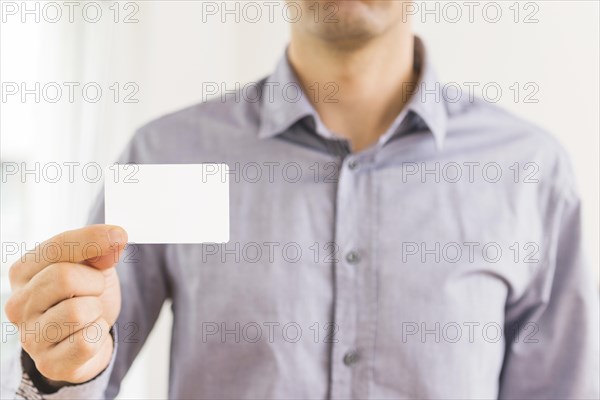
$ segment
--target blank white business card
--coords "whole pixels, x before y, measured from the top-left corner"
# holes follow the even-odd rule
[[[123,227],[128,233],[129,242],[134,243],[172,244],[215,243],[225,243],[229,241],[229,197],[228,168],[227,164],[144,164],[116,164],[107,167],[105,178],[105,223]]]

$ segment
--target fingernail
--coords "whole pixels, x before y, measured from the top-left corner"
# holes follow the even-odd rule
[[[125,243],[125,237],[124,233],[121,229],[117,228],[113,228],[108,231],[108,238],[111,245],[117,244],[121,244]]]

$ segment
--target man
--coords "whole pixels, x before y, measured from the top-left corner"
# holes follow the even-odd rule
[[[150,123],[138,132],[119,161],[143,164],[225,162],[236,172],[231,181],[231,239],[227,245],[133,245],[122,255],[128,234],[117,226],[93,225],[49,239],[65,251],[37,260],[28,256],[11,267],[10,277],[14,292],[6,305],[7,316],[22,330],[53,323],[75,327],[51,342],[22,335],[23,353],[6,393],[26,397],[113,398],[168,297],[173,301],[174,318],[169,393],[171,398],[598,398],[598,292],[582,252],[580,204],[565,153],[549,135],[487,103],[464,96],[456,102],[441,91],[421,42],[413,36],[402,1],[337,1],[334,24],[315,19],[313,2],[302,3],[305,17],[293,25],[290,46],[274,73],[255,88],[260,102],[232,96],[185,109]],[[81,249],[90,242],[101,248],[102,256],[87,261]],[[298,100],[281,89],[291,83],[302,87],[305,95]],[[103,203],[100,199],[91,218],[95,224],[103,223]],[[84,327],[92,322],[102,334],[93,342]],[[267,176],[244,173],[249,165]],[[322,16],[329,6],[321,3]]]

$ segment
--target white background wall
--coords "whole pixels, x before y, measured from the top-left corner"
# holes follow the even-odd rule
[[[74,162],[108,164],[118,155],[136,128],[154,117],[200,101],[203,82],[224,82],[230,89],[238,82],[254,81],[270,72],[282,52],[289,37],[287,23],[277,7],[274,22],[270,22],[264,6],[260,22],[236,21],[231,14],[223,24],[218,14],[203,21],[203,1],[150,1],[129,2],[140,9],[135,13],[136,23],[122,23],[124,16],[135,9],[126,2],[102,1],[103,16],[98,23],[87,23],[82,17],[83,1],[74,14],[75,23],[69,23],[66,7],[60,22],[54,23],[28,16],[25,22],[4,12],[0,33],[0,81],[28,84],[54,82],[97,82],[104,90],[101,101],[92,104],[83,100],[35,103],[30,95],[24,104],[16,95],[0,103],[1,157],[2,162]],[[551,131],[564,145],[572,156],[585,206],[585,226],[593,267],[598,268],[599,140],[599,7],[597,1],[543,1],[518,3],[519,22],[515,23],[515,1],[495,2],[483,15],[484,1],[475,8],[471,24],[465,2],[457,2],[463,15],[459,22],[452,23],[456,10],[443,2],[417,2],[416,31],[424,38],[441,79],[447,82],[497,82],[504,91],[499,104]],[[2,185],[1,242],[27,242],[28,248],[54,233],[82,225],[100,184],[85,183],[78,168],[75,182],[35,183],[31,176],[25,184],[10,180]],[[168,350],[170,315],[165,312],[151,338],[124,383],[121,398],[165,397],[167,392]],[[114,103],[109,86],[115,82],[133,82],[139,87],[138,104]],[[522,85],[532,81],[539,89],[535,103],[514,100],[510,86],[519,82],[522,96],[530,92]],[[2,273],[2,300],[8,293],[6,271],[13,259],[3,248]],[[485,21],[494,18],[495,3],[501,6],[502,16],[497,24]],[[532,12],[537,22],[524,24],[523,19]],[[14,340],[2,341],[3,350],[15,345]],[[114,8],[120,9],[119,22],[114,22]],[[37,3],[41,12],[46,2],[30,2],[31,8]],[[234,1],[227,1],[228,7],[235,8]],[[2,9],[6,12],[7,2],[2,0]],[[435,12],[423,14],[424,7]]]

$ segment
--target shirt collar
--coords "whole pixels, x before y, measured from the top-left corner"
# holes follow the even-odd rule
[[[324,126],[316,111],[302,90],[299,81],[290,64],[286,53],[279,62],[274,72],[262,82],[261,108],[258,138],[269,138],[282,133],[298,121],[308,116],[313,117],[316,127],[317,133],[329,139],[339,139]],[[429,60],[422,40],[415,35],[415,61],[414,68],[420,74],[411,97],[388,131],[380,139],[380,144],[384,144],[394,136],[401,124],[411,111],[424,122],[434,137],[437,148],[441,149],[446,134],[447,112],[444,99],[437,76]]]
[[[412,111],[425,123],[433,135],[435,139],[438,149],[442,148],[446,133],[448,116],[444,97],[440,82],[430,60],[425,47],[421,39],[415,36],[414,50],[416,54],[414,58],[415,62],[414,69],[419,72],[419,77],[414,92],[398,118],[401,119],[404,112]]]
[[[279,61],[274,72],[261,83],[261,106],[259,132],[259,138],[268,138],[279,134],[286,130],[300,119],[307,116],[317,116],[316,110],[309,102],[301,87],[300,83],[289,62],[286,51],[284,56]]]

